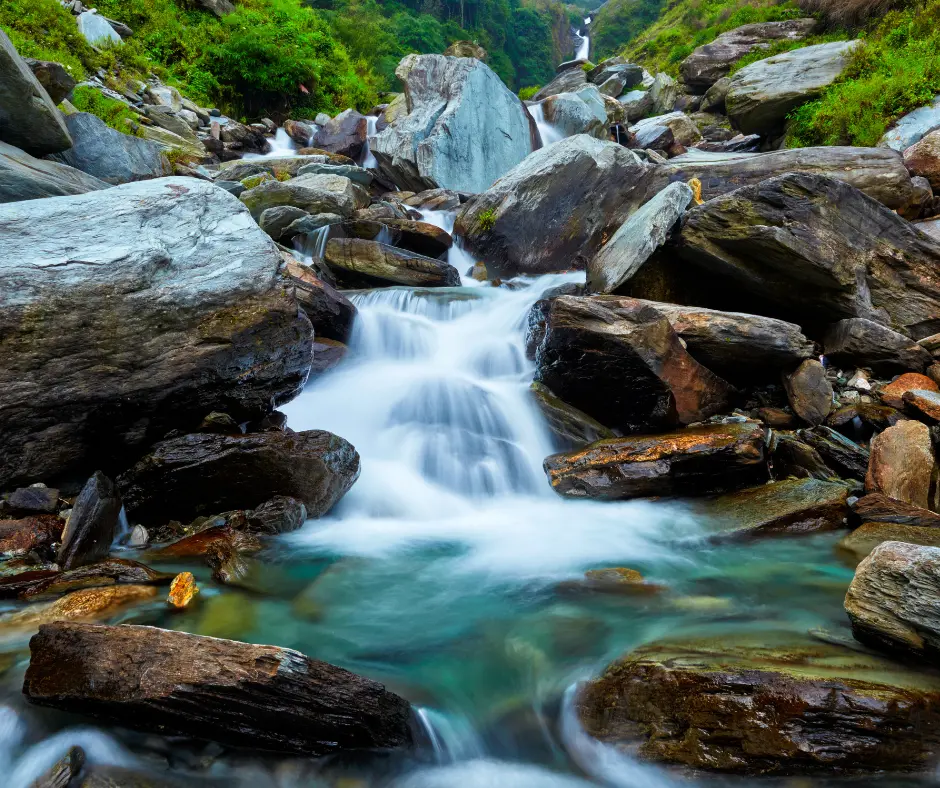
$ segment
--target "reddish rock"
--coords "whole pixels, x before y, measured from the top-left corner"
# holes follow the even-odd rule
[[[825,368],[817,359],[807,359],[796,370],[784,379],[784,383],[789,402],[795,413],[802,419],[812,425],[822,424],[832,409],[833,389],[826,376]]]
[[[905,150],[903,154],[904,163],[909,172],[914,176],[920,176],[927,179],[933,189],[940,190],[940,131],[933,131],[922,138],[916,143]]]
[[[315,340],[330,339],[340,342],[348,342],[356,314],[356,308],[345,296],[329,284],[318,277],[313,269],[297,261],[291,256],[285,254],[285,273],[289,282],[294,288],[294,295],[313,326]]]
[[[900,524],[915,527],[940,528],[940,515],[923,508],[901,501],[894,499],[879,493],[873,493],[864,496],[856,501],[853,510],[858,520],[866,522]]]
[[[936,473],[936,464],[931,441],[929,427],[918,421],[910,420],[898,424],[885,430],[872,440],[870,461],[865,483],[866,492],[881,493],[889,497],[926,509],[931,508],[931,489]]]
[[[0,520],[0,554],[7,555],[22,555],[32,550],[48,547],[61,538],[64,522],[56,515],[38,515],[21,519]]]
[[[794,414],[790,413],[783,409],[771,407],[764,407],[757,410],[757,415],[760,420],[771,427],[779,429],[786,429],[796,426],[797,420]]]
[[[925,416],[934,421],[940,421],[940,392],[927,390],[914,390],[903,393],[903,401],[916,412]]]
[[[155,561],[194,558],[203,558],[220,549],[241,552],[257,552],[263,546],[255,535],[226,526],[214,526],[181,539],[171,544],[146,554],[149,559]]]
[[[348,157],[355,160],[361,155],[368,135],[368,123],[367,118],[354,110],[348,109],[317,130],[313,140],[313,145],[328,152]]]
[[[879,391],[882,402],[887,405],[899,409],[904,407],[903,394],[911,390],[940,391],[940,386],[927,376],[917,373],[907,373],[900,376]]]

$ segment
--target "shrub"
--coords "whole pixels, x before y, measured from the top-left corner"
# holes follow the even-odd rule
[[[535,94],[540,90],[540,86],[531,86],[529,87],[525,87],[519,90],[518,95],[520,99],[524,101],[528,101],[532,99]]]
[[[76,81],[84,80],[88,71],[96,70],[101,62],[101,58],[79,32],[71,12],[62,7],[57,0],[1,0],[0,5],[0,27],[7,33],[16,49],[22,56],[59,62],[68,70]]]
[[[481,212],[478,218],[479,227],[484,233],[490,230],[495,226],[496,220],[496,215],[495,210],[491,208]]]

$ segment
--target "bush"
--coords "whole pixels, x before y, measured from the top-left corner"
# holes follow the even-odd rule
[[[532,99],[535,94],[540,90],[540,86],[531,86],[529,87],[525,87],[519,90],[518,95],[520,99],[524,101],[528,101]]]
[[[79,32],[71,13],[59,4],[58,0],[1,0],[0,5],[0,27],[7,33],[18,52],[24,57],[60,62],[78,82],[83,80],[89,71],[93,71],[99,67],[101,58]]]

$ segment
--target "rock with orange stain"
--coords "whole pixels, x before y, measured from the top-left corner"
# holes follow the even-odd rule
[[[567,497],[614,500],[657,495],[694,495],[724,492],[767,480],[764,427],[755,421],[685,429],[677,432],[654,435],[640,435],[602,440],[577,451],[552,455],[545,460],[544,469],[554,490]]]
[[[34,604],[5,616],[0,622],[0,631],[34,629],[43,624],[64,621],[96,621],[106,619],[134,605],[148,601],[156,597],[159,593],[156,587],[148,585],[116,585],[107,587],[85,589],[73,592],[53,602]]]
[[[199,590],[194,577],[191,572],[184,572],[177,575],[171,583],[167,600],[168,604],[173,608],[182,609],[188,606]]]
[[[917,373],[908,373],[900,376],[880,390],[879,394],[884,404],[897,408],[904,408],[903,396],[907,392],[917,390],[940,392],[940,386],[927,376]]]
[[[914,390],[905,392],[903,396],[903,401],[912,409],[912,411],[927,417],[930,421],[940,421],[940,391],[922,390]]]
[[[40,514],[20,519],[8,519],[0,520],[0,554],[5,556],[24,555],[32,550],[51,546],[55,542],[60,540],[65,523],[57,515],[49,514]]]
[[[827,378],[825,369],[819,361],[814,359],[807,359],[801,363],[795,371],[783,380],[788,399],[793,410],[802,419],[812,425],[822,424],[832,410],[833,400],[833,389]]]
[[[211,527],[186,537],[166,546],[148,553],[147,557],[155,561],[206,557],[221,548],[238,552],[256,552],[261,549],[261,544],[256,536],[236,529],[228,525]]]
[[[900,422],[875,436],[872,441],[869,465],[865,481],[866,492],[881,493],[891,498],[925,509],[933,509],[932,486],[938,472],[928,427],[920,421],[911,420]]]

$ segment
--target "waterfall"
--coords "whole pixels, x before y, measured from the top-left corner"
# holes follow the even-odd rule
[[[367,128],[367,137],[360,158],[360,166],[366,169],[378,169],[378,163],[371,151],[371,139],[376,135],[377,123],[378,117],[369,115],[367,118],[368,127]]]
[[[464,249],[462,241],[459,237],[453,237],[453,244],[448,253],[447,262],[455,268],[464,278],[464,284],[470,286],[476,284],[473,280],[467,279],[467,275],[476,263],[475,259]],[[431,224],[444,230],[453,236],[456,212],[451,210],[445,211],[421,210],[417,210],[421,217],[421,221]]]
[[[326,225],[309,234],[296,236],[293,241],[295,250],[300,254],[302,262],[309,265],[316,260],[323,260],[326,246],[329,237],[332,225]]]
[[[564,138],[563,134],[545,119],[543,104],[540,102],[529,105],[528,109],[536,124],[541,140],[542,146],[546,147]]]
[[[244,154],[242,158],[246,160],[272,158],[282,158],[293,157],[297,155],[298,146],[283,128],[278,128],[275,133],[274,137],[269,140],[271,149],[268,153],[262,154],[254,154],[252,153]]]
[[[592,21],[592,16],[587,16],[584,20],[584,33],[580,35],[581,41],[575,56],[575,60],[588,60],[590,55],[590,45],[589,26]]]

